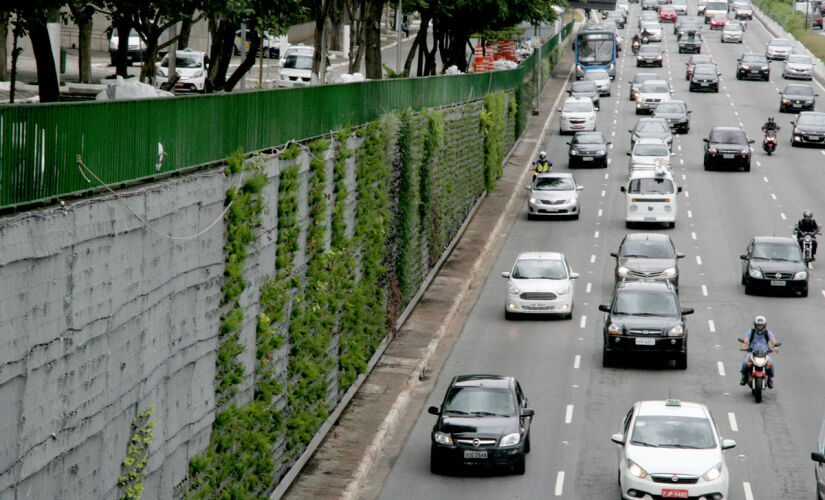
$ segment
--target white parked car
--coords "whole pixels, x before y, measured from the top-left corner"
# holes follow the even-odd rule
[[[314,47],[298,45],[289,47],[280,59],[280,67],[278,73],[277,83],[279,87],[286,87],[290,88],[311,85],[312,79],[312,68],[314,53]],[[327,58],[327,81],[331,76],[331,66]]]
[[[537,175],[532,184],[528,186],[528,220],[540,216],[571,216],[575,219],[579,219],[579,198],[578,191],[582,190],[582,186],[577,186],[571,173],[543,173]]]
[[[670,100],[672,97],[670,87],[666,80],[648,80],[639,85],[639,91],[635,98],[636,104],[636,114],[647,113],[652,113],[656,108],[660,102]]]
[[[573,133],[579,131],[592,131],[596,129],[596,120],[597,112],[594,106],[592,99],[585,97],[569,97],[565,101],[562,107],[557,110],[560,112],[560,134]]]
[[[523,313],[542,314],[559,314],[568,319],[572,318],[574,303],[574,280],[580,276],[572,271],[564,255],[556,252],[524,252],[518,256],[511,272],[503,272],[501,276],[507,279],[507,287],[505,295],[505,317],[510,320],[517,314]]]
[[[646,169],[652,171],[658,167],[661,167],[670,170],[670,158],[673,154],[664,140],[657,138],[641,138],[636,141],[632,151],[627,153],[630,158],[628,165],[628,175],[632,175],[634,171],[641,169]]]
[[[621,432],[612,436],[611,440],[620,446],[618,450],[618,471],[620,491],[623,498],[711,498],[727,499],[729,490],[729,473],[723,452],[736,446],[735,441],[721,438],[718,433],[718,429],[707,407],[702,404],[668,400],[636,402],[626,415]]]
[[[786,60],[793,50],[791,40],[780,38],[774,38],[767,44],[766,53],[766,57],[770,60]]]
[[[662,166],[656,169],[637,169],[632,172],[626,185],[619,189],[626,194],[626,213],[625,220],[628,227],[635,223],[663,223],[674,228],[678,210],[676,195],[682,191],[681,187],[676,187],[673,177],[670,171]]]
[[[207,75],[208,57],[205,52],[192,50],[187,48],[176,52],[175,64],[177,73],[180,77],[173,88],[177,91],[203,92]],[[166,54],[157,68],[157,74],[155,80],[155,86],[159,88],[171,78],[169,72],[170,54]]]
[[[794,78],[812,80],[813,68],[813,62],[810,56],[803,54],[790,54],[785,63],[782,74],[783,78],[788,79]]]
[[[611,96],[611,79],[606,69],[585,69],[583,79],[586,80],[593,81],[597,86],[600,96]]]

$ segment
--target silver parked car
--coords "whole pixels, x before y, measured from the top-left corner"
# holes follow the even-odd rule
[[[813,62],[810,56],[803,54],[790,54],[786,60],[782,74],[783,78],[788,79],[794,78],[801,79],[812,80],[813,68]]]

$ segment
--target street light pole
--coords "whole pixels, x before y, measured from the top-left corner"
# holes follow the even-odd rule
[[[396,73],[399,74],[401,73],[401,55],[402,33],[401,27],[402,21],[402,0],[399,0],[397,9],[396,14],[396,20],[397,44],[397,51],[396,49],[397,56]]]

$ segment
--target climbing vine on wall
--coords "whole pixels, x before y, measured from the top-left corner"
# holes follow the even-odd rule
[[[439,241],[440,227],[439,223],[437,199],[433,196],[433,170],[444,145],[444,120],[443,113],[438,110],[431,110],[426,113],[427,131],[423,145],[423,150],[420,175],[420,195],[419,216],[422,222],[422,232],[425,236],[427,244],[427,267],[432,268],[440,257],[441,249],[437,247]]]
[[[133,432],[128,444],[127,455],[121,465],[122,474],[119,478],[118,485],[122,490],[121,500],[139,500],[144,490],[143,481],[146,475],[144,470],[148,457],[148,449],[154,438],[153,429],[158,422],[149,420],[155,409],[154,404],[150,404],[148,409],[138,414],[133,420],[131,428]]]
[[[481,130],[484,137],[485,184],[488,192],[492,192],[495,186],[496,181],[501,177],[503,170],[502,164],[505,152],[503,145],[503,140],[506,118],[507,95],[502,93],[485,96],[484,101],[485,105],[481,115]]]
[[[420,179],[424,156],[424,144],[428,129],[427,118],[407,108],[400,116],[400,127],[398,139],[398,163],[395,167],[399,173],[397,200],[397,214],[396,232],[398,255],[395,264],[395,273],[398,279],[399,305],[403,307],[417,291],[423,277],[422,266],[423,261],[420,207],[421,203],[421,186]]]

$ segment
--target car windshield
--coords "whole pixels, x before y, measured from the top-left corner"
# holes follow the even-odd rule
[[[636,132],[660,132],[662,133],[671,131],[670,129],[664,122],[651,120],[649,121],[645,121],[638,123],[636,128]]]
[[[754,54],[746,54],[742,56],[742,63],[763,63],[767,64],[767,60],[764,55]]]
[[[657,79],[661,78],[657,75],[653,74],[637,74],[634,78],[633,83],[637,85],[641,84],[645,81],[653,79]]]
[[[573,142],[577,144],[604,144],[604,140],[602,134],[598,132],[588,132],[586,133],[578,133],[573,137]]]
[[[646,46],[642,46],[639,50],[639,54],[647,56],[656,56],[661,54],[661,50],[657,46],[653,46],[648,45]]]
[[[694,71],[694,75],[716,75],[716,67],[712,65],[697,65]]]
[[[727,14],[717,13],[718,14],[714,14],[712,19],[717,20],[727,20]]]
[[[633,151],[633,156],[669,157],[669,152],[668,147],[664,144],[636,144],[636,145]]]
[[[563,112],[588,112],[593,110],[593,106],[591,102],[571,102],[565,102],[563,108]]]
[[[797,121],[797,125],[802,126],[825,126],[825,114],[800,114]]]
[[[657,259],[664,259],[673,258],[674,254],[671,245],[664,241],[639,240],[627,239],[624,243],[620,255],[623,257],[635,257]],[[638,179],[634,181],[653,181],[666,182],[672,184],[670,180],[646,179]]]
[[[650,178],[644,178],[640,179],[634,179],[629,182],[628,193],[633,194],[672,194],[674,190],[672,181],[668,179]]]
[[[642,85],[641,90],[642,93],[652,93],[661,94],[670,92],[666,83],[651,83],[647,82]]]
[[[596,92],[597,88],[595,83],[591,81],[577,81],[572,84],[572,92]]]
[[[584,73],[584,78],[590,80],[602,80],[609,79],[609,76],[606,70],[594,69],[596,70],[586,70]]]
[[[452,387],[448,393],[443,405],[442,413],[447,414],[470,415],[487,415],[510,416],[515,415],[515,403],[513,395],[508,390],[482,387]]]
[[[810,58],[806,55],[790,55],[787,60],[787,63],[798,64],[811,64]]]
[[[789,47],[791,46],[791,42],[789,40],[785,39],[775,39],[770,42],[771,47],[772,46],[785,47]]]
[[[657,31],[661,28],[658,22],[643,22],[642,24],[642,28],[643,30],[652,31]]]
[[[283,66],[285,68],[292,69],[311,70],[313,58],[311,56],[301,55],[288,55]]]
[[[656,109],[656,114],[665,113],[684,113],[685,109],[683,104],[666,102],[663,102],[658,105]]]
[[[717,130],[711,132],[709,140],[711,143],[730,144],[747,145],[747,139],[745,135],[742,131],[734,130]]]
[[[202,62],[201,56],[197,55],[187,55],[178,53],[176,57],[176,66],[178,69],[185,68],[201,68],[202,65],[201,60]],[[168,55],[164,57],[160,65],[164,68],[168,68],[169,64],[169,57]]]
[[[802,261],[799,245],[795,244],[773,243],[759,243],[754,245],[752,254],[752,258],[785,261]]]
[[[706,7],[706,10],[711,11],[715,11],[722,10],[727,11],[727,2],[709,2]]]
[[[631,444],[654,447],[684,448],[693,449],[707,449],[714,448],[716,444],[713,430],[710,422],[704,418],[680,416],[650,415],[641,415],[636,418],[630,441]]]
[[[679,312],[674,294],[669,292],[633,291],[624,290],[617,295],[613,308],[613,314],[625,315],[670,316],[678,316]]]
[[[519,259],[511,276],[513,279],[552,279],[559,280],[567,278],[566,267],[561,259]]]
[[[665,5],[660,8],[661,10],[661,12],[673,12],[675,11],[673,7],[669,5]]]
[[[690,62],[690,63],[694,65],[705,64],[713,64],[713,61],[711,57],[693,57]]]
[[[534,190],[545,191],[571,191],[577,188],[570,177],[540,177],[536,179],[533,188]]]
[[[810,96],[814,95],[813,89],[809,86],[803,85],[787,85],[783,92],[784,94],[795,95],[803,95]]]
[[[742,29],[741,25],[734,23],[729,23],[725,26],[724,30],[729,32],[732,31],[739,32],[737,31],[742,31]]]

